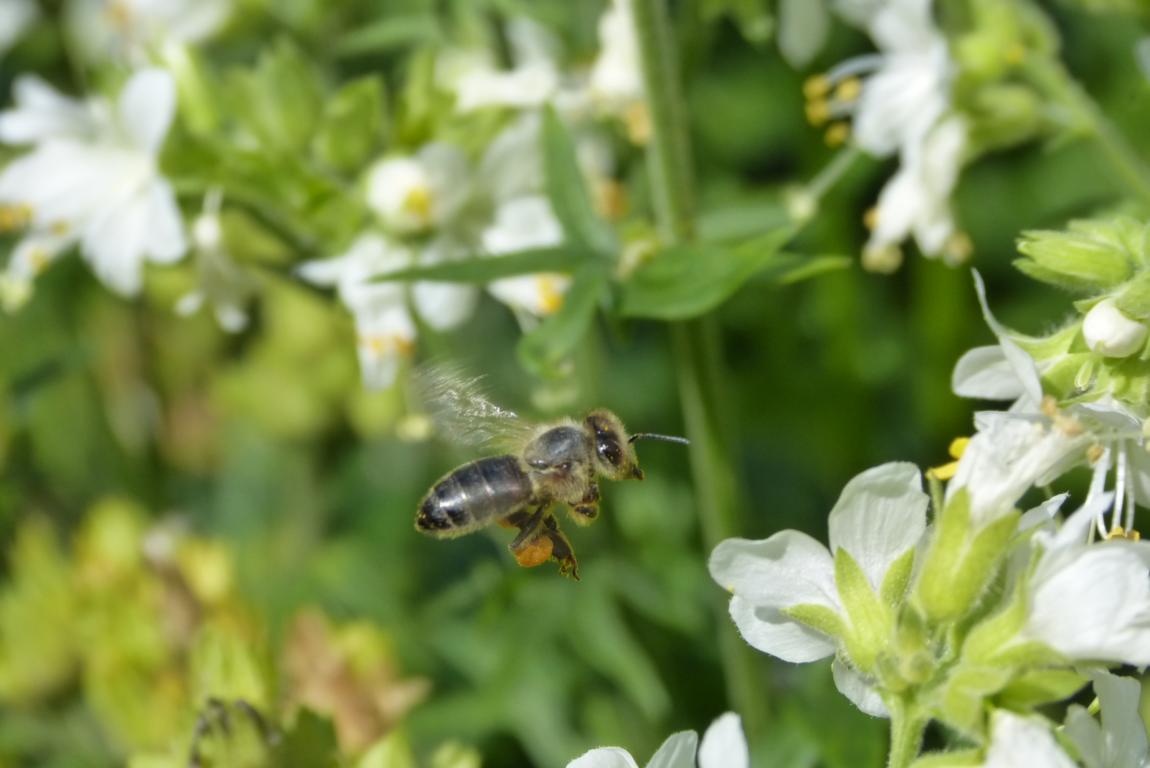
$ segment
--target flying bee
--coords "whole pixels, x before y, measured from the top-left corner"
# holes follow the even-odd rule
[[[568,419],[536,426],[485,399],[477,378],[468,379],[440,368],[420,373],[420,386],[443,434],[461,443],[503,447],[503,453],[463,464],[438,481],[420,502],[415,523],[416,530],[437,538],[455,538],[494,523],[519,530],[509,547],[519,565],[530,568],[551,560],[558,563],[561,574],[578,580],[578,565],[572,548],[551,508],[558,504],[566,505],[575,524],[586,527],[598,517],[600,497],[598,475],[611,480],[644,479],[633,444],[639,439],[655,439],[687,444],[684,438],[647,433],[628,435],[618,417],[604,409],[593,410],[580,421]]]

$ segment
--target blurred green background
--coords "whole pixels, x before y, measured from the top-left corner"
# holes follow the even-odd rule
[[[726,594],[709,580],[686,451],[670,444],[639,444],[646,482],[604,485],[603,515],[593,527],[570,531],[584,580],[566,581],[550,565],[530,571],[515,567],[501,529],[447,542],[420,537],[411,527],[417,501],[437,478],[475,453],[411,437],[408,392],[364,392],[357,373],[350,320],[329,294],[304,287],[269,258],[251,328],[228,336],[207,315],[179,318],[169,309],[190,280],[190,266],[153,270],[142,301],[115,299],[72,257],[45,273],[29,306],[0,320],[0,766],[181,765],[204,697],[244,697],[282,724],[300,702],[326,712],[290,732],[302,742],[369,744],[393,731],[394,766],[409,746],[422,765],[471,766],[475,749],[488,767],[559,766],[594,745],[624,745],[642,762],[672,730],[700,729],[731,706],[723,682],[716,628],[726,626]],[[716,313],[722,351],[721,382],[743,500],[736,529],[750,539],[792,526],[824,538],[826,515],[847,478],[890,459],[940,465],[950,439],[969,432],[974,407],[950,393],[949,372],[963,350],[992,341],[979,313],[969,271],[909,255],[899,273],[881,277],[851,267],[790,287],[752,280]],[[785,185],[811,178],[834,154],[803,120],[802,79],[871,45],[840,24],[809,72],[795,73],[771,45],[749,43],[730,16],[711,20],[704,0],[677,3],[703,225],[752,232]],[[538,419],[609,407],[633,430],[679,433],[684,429],[667,327],[659,323],[601,320],[577,348],[567,377],[540,381],[522,370],[514,352],[519,329],[505,308],[485,298],[473,322],[450,335],[421,334],[419,359],[452,359],[483,375],[496,401]],[[981,159],[963,173],[955,204],[999,319],[1023,331],[1047,330],[1068,311],[1067,297],[1022,279],[1011,267],[1016,235],[1114,206],[1125,190],[1100,167],[1097,147],[1083,142],[1024,146]],[[755,654],[753,681],[765,711],[751,734],[756,766],[879,766],[885,753],[884,724],[859,713],[834,690],[827,665],[792,666]],[[253,2],[211,55],[223,63],[251,60],[263,29],[292,39],[330,82],[381,72],[394,102],[414,60],[435,41],[415,35],[349,55],[330,43],[373,19],[425,15],[445,25],[433,39],[452,36],[453,3],[292,0],[265,7]],[[1150,87],[1134,64],[1133,46],[1146,30],[1140,19],[1089,13],[1059,4],[1044,7],[1057,22],[1068,66],[1139,149],[1150,150]],[[862,223],[893,163],[859,159],[791,248],[804,254],[858,254],[867,233]],[[475,5],[495,17],[528,13],[561,29],[576,52],[592,46],[601,3],[491,1]],[[82,86],[59,34],[47,25],[0,63],[0,94],[20,71],[38,71],[75,91]],[[631,154],[624,174],[643,199],[641,155]],[[330,659],[323,674],[291,662],[299,658]]]

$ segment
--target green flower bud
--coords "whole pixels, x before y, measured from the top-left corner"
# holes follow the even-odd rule
[[[1014,264],[1020,271],[1037,280],[1072,290],[1093,291],[1110,288],[1132,277],[1134,266],[1130,254],[1116,237],[1103,238],[1079,232],[1032,231],[1024,233],[1017,250],[1029,258],[1016,260]]]

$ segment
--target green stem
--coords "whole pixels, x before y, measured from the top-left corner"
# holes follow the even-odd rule
[[[920,716],[908,702],[902,699],[894,699],[887,702],[891,717],[891,736],[889,756],[887,764],[888,768],[906,768],[918,757],[921,747],[924,733],[928,720]]]
[[[1067,107],[1096,140],[1110,166],[1129,188],[1145,202],[1150,204],[1150,168],[1089,94],[1060,63],[1044,62],[1026,68],[1036,82]]]
[[[686,430],[691,442],[689,451],[704,545],[708,552],[723,539],[736,535],[738,511],[743,507],[735,474],[730,440],[720,408],[730,402],[722,370],[718,326],[708,317],[671,326],[672,342]],[[676,48],[665,0],[633,0],[633,8],[652,132],[647,154],[657,224],[664,243],[670,245],[692,240],[696,231],[689,138],[675,55]],[[741,716],[749,739],[763,733],[765,706],[763,671],[750,647],[743,642],[724,613],[719,622],[721,660],[729,699]]]

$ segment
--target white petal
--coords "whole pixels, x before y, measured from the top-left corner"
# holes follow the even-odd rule
[[[862,712],[873,717],[889,718],[889,712],[876,687],[850,665],[836,658],[832,664],[832,674],[836,688]]]
[[[156,154],[163,142],[175,113],[176,93],[174,80],[165,69],[152,68],[136,72],[125,86],[120,96],[119,113],[122,125],[137,147],[151,154]]]
[[[695,768],[695,759],[698,740],[696,732],[690,731],[685,731],[674,734],[667,738],[648,763],[646,768]]]
[[[1027,511],[1021,516],[1018,526],[1018,533],[1046,526],[1051,523],[1069,495],[1068,493],[1062,493],[1048,499],[1039,505]]]
[[[92,220],[85,229],[82,238],[82,251],[99,278],[113,290],[124,296],[134,296],[140,292],[150,207],[146,198],[137,197]]]
[[[1045,553],[1031,578],[1029,610],[1024,631],[1026,637],[1043,643],[1073,660],[1127,663],[1141,666],[1150,665],[1150,580],[1146,577],[1150,562],[1150,542],[1109,541],[1104,543]]]
[[[907,463],[889,463],[868,470],[856,476],[845,487],[828,518],[829,538],[832,553],[843,547],[858,562],[874,588],[879,589],[889,566],[919,542],[926,527],[926,512],[930,499],[921,489],[921,479],[917,466]]]
[[[983,768],[1034,768],[1038,766],[1045,768],[1076,768],[1074,763],[1058,745],[1048,726],[1040,719],[1020,716],[1006,710],[995,710],[991,727],[991,741]]]
[[[749,754],[740,718],[737,714],[728,712],[716,719],[706,731],[699,748],[698,761],[699,768],[749,768]]]
[[[0,0],[0,55],[6,52],[23,35],[26,30],[39,16],[38,7],[30,0]]]
[[[792,530],[783,530],[764,540],[728,539],[721,542],[712,552],[708,565],[711,576],[719,585],[756,606],[782,608],[803,604],[819,605],[836,611],[840,609],[834,579],[834,566],[830,553],[824,545],[807,534]]]
[[[1080,705],[1070,705],[1065,720],[1064,732],[1079,754],[1081,762],[1088,768],[1109,768],[1105,758],[1105,741],[1100,724]],[[1137,762],[1130,765],[1136,766]]]
[[[972,270],[976,291],[985,320],[998,339],[1006,359],[1012,368],[1023,390],[1032,402],[1039,403],[1042,398],[1042,387],[1037,368],[1033,359],[1008,337],[1008,331],[994,318],[988,304],[984,282],[977,270]]]
[[[420,315],[429,326],[437,330],[447,330],[458,326],[471,317],[478,298],[478,291],[474,286],[462,284],[435,282],[422,282],[414,284],[412,291],[414,303]]]
[[[1126,766],[1142,768],[1150,763],[1150,742],[1145,725],[1140,715],[1141,685],[1136,679],[1114,675],[1104,670],[1098,670],[1090,674],[1101,706],[1102,731],[1105,736],[1109,761],[1104,766]]]
[[[158,178],[147,191],[149,210],[148,230],[146,234],[146,248],[151,261],[167,264],[173,263],[183,257],[187,249],[187,243],[183,223],[173,190],[167,182]]]
[[[486,192],[497,204],[517,198],[535,195],[543,188],[544,178],[542,155],[540,149],[540,131],[541,121],[537,112],[525,112],[499,133],[488,145],[480,164],[477,176]]]
[[[517,251],[559,245],[563,240],[563,230],[547,198],[541,194],[513,199],[503,203],[497,208],[493,224],[485,229],[482,234],[483,249],[489,254],[496,255]]]
[[[17,108],[0,113],[0,141],[11,144],[35,143],[51,138],[74,136],[83,136],[94,128],[91,115],[82,103],[61,94],[45,81],[34,75],[24,75],[17,79],[14,86],[14,95]]]
[[[567,768],[638,768],[637,764],[629,753],[619,748],[610,747],[594,749],[589,751],[568,763]]]
[[[793,663],[805,663],[825,658],[835,653],[836,645],[831,638],[785,616],[778,608],[758,606],[736,595],[730,599],[729,612],[740,634],[749,645],[782,660]]]
[[[958,396],[993,400],[1015,400],[1023,394],[1022,385],[1007,359],[1001,346],[993,345],[974,348],[965,353],[956,364],[952,377],[952,389]]]

